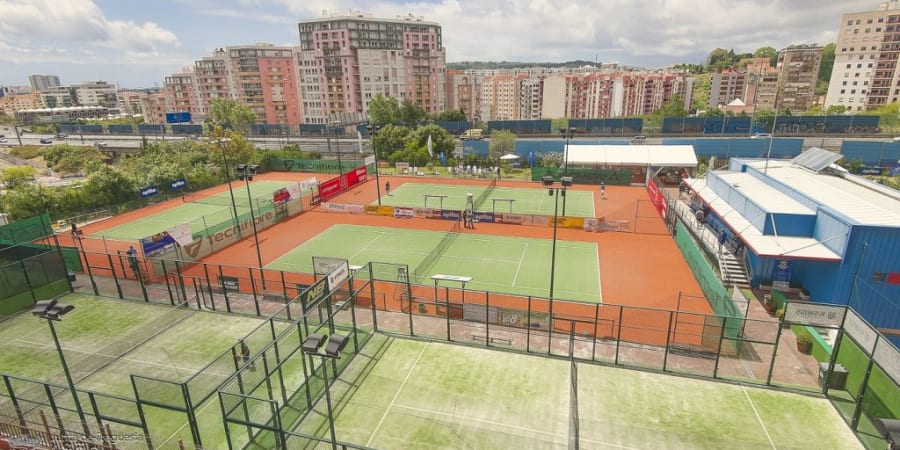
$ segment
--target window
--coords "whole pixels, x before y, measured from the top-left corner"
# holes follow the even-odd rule
[[[847,81],[843,81],[842,84],[844,86],[848,85],[847,84]]]
[[[841,89],[840,92],[840,94],[845,94],[845,89]]]

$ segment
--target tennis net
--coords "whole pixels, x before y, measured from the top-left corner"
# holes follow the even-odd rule
[[[196,203],[232,207],[232,201],[229,195],[222,196],[221,194],[193,194],[186,194],[182,196],[183,203]],[[272,202],[271,195],[263,195],[252,199],[254,209],[258,209],[266,202]],[[250,208],[250,198],[243,196],[234,196],[234,205],[238,207]]]
[[[491,182],[488,186],[477,198],[474,203],[474,210],[478,210],[482,205],[488,198],[496,187],[497,183],[497,178],[493,178]]]
[[[429,271],[433,268],[438,259],[456,239],[458,237],[460,230],[460,221],[457,220],[452,227],[441,240],[413,271],[413,277],[416,282],[417,283],[421,284],[421,278],[427,275]]]

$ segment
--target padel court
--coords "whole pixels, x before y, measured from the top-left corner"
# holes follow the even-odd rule
[[[684,449],[861,448],[859,442],[826,399],[751,387],[478,348],[402,339],[376,335],[331,388],[337,440],[378,448],[481,449],[498,448],[525,449],[566,449],[576,442],[583,448],[634,449]],[[327,438],[329,434],[325,401],[320,401],[298,431]]]
[[[436,274],[471,277],[465,289],[548,297],[553,244],[551,240],[475,234],[478,232],[453,233],[341,224],[333,226],[265,266],[268,269],[307,273],[313,273],[312,256],[348,259],[350,264],[363,265],[373,261],[409,265],[411,282],[430,286],[432,276]],[[554,297],[560,299],[579,300],[596,303],[601,301],[600,271],[597,244],[571,241],[556,241]]]
[[[475,210],[499,213],[532,214],[553,216],[556,207],[558,215],[573,217],[595,217],[593,193],[589,191],[577,190],[567,190],[564,198],[560,198],[558,206],[554,196],[550,196],[546,189],[538,189],[503,187],[489,188],[487,184],[483,186],[430,184],[424,183],[405,183],[391,189],[389,196],[382,191],[382,204],[391,206],[422,207],[461,210],[465,209],[467,196],[470,192],[476,200]]]
[[[197,234],[225,223],[233,223],[234,211],[230,194],[228,190],[212,195],[190,194],[184,195],[184,204],[173,207],[161,212],[137,219],[128,223],[91,233],[90,237],[102,237],[123,240],[136,240],[162,232],[184,223],[191,223],[191,234]],[[240,216],[250,214],[250,199],[252,199],[254,213],[258,214],[259,209],[273,206],[272,198],[274,191],[296,183],[281,181],[270,181],[258,180],[250,183],[250,192],[249,197],[243,181],[233,181],[234,203]]]
[[[182,382],[202,369],[209,375],[203,380],[211,390],[234,372],[226,369],[204,368],[209,363],[235,345],[237,341],[266,322],[257,318],[212,313],[179,307],[71,294],[58,299],[62,303],[74,305],[75,309],[54,325],[73,380],[78,388],[134,399],[134,392],[130,374]],[[66,383],[59,356],[46,321],[27,314],[19,314],[4,322],[0,332],[0,366],[5,372],[62,385]],[[175,448],[178,439],[191,441],[183,414],[159,408],[145,408],[144,414],[155,416],[148,422],[158,427],[150,430],[155,448]],[[201,405],[202,411],[198,418],[204,426],[221,427],[222,416],[215,397]],[[47,401],[41,389],[23,383],[13,385],[20,400],[32,396]],[[125,402],[119,404],[106,400],[100,405],[104,411],[117,417],[130,417]],[[71,397],[58,392],[56,398],[69,402],[58,406],[73,409]],[[8,406],[5,387],[0,386],[0,407]],[[263,341],[249,343],[254,351],[263,345]],[[289,323],[276,323],[284,329]]]

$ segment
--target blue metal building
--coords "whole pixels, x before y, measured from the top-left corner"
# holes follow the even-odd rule
[[[841,156],[819,149],[812,149],[791,160],[731,159],[728,169],[710,172],[705,179],[692,179],[687,182],[705,210],[707,225],[726,234],[725,239],[731,242],[732,237],[746,250],[739,253],[748,272],[751,285],[771,284],[775,288],[801,288],[808,291],[811,301],[851,306],[875,326],[882,329],[897,344],[900,339],[900,205],[900,192],[846,172],[832,163]]]

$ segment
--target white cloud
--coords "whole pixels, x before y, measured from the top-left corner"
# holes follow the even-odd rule
[[[161,44],[176,45],[178,41],[174,33],[151,22],[140,24],[130,21],[109,20],[92,0],[0,0],[0,34],[9,41],[24,46],[46,43],[63,49],[73,43],[82,43],[95,44],[120,49],[149,50]]]

